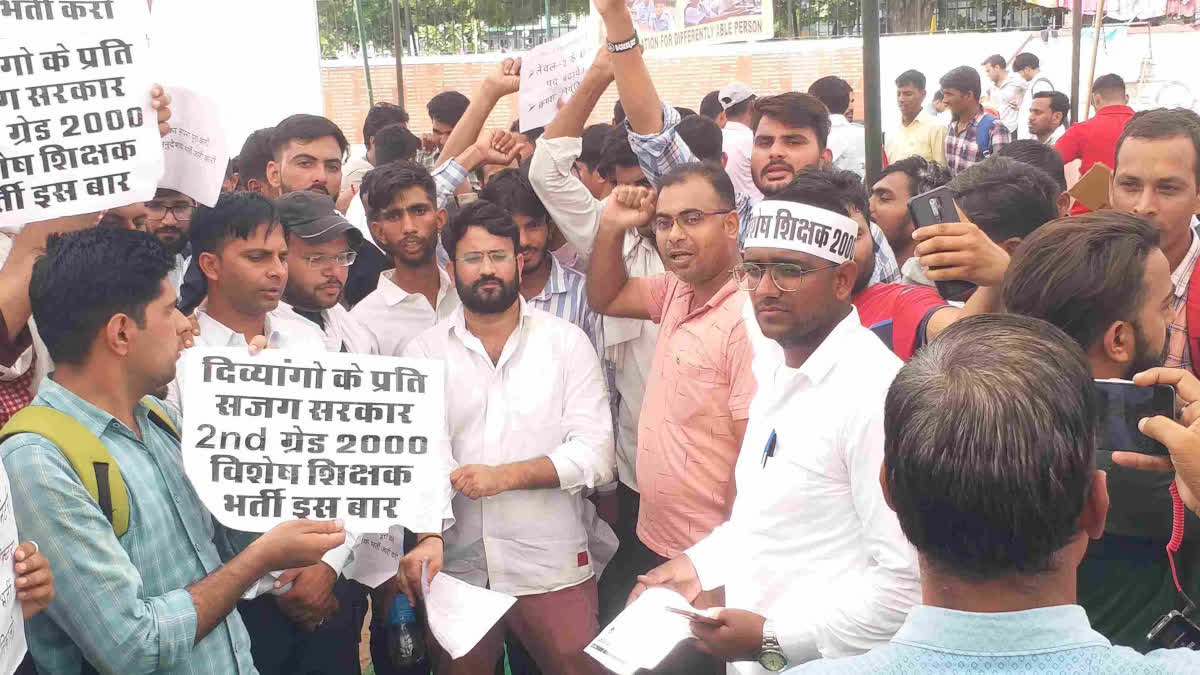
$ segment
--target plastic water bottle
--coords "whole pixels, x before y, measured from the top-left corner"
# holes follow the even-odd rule
[[[387,625],[389,655],[393,666],[398,667],[416,666],[425,663],[427,659],[427,648],[423,628],[418,622],[415,611],[404,594],[398,592],[390,609]]]

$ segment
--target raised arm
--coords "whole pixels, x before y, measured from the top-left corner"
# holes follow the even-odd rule
[[[631,186],[619,186],[610,196],[598,229],[594,248],[589,262],[587,292],[588,302],[593,311],[604,315],[642,319],[653,319],[651,309],[648,305],[646,285],[653,282],[648,278],[628,278],[623,257],[624,241],[628,230],[647,224],[653,216],[656,203],[656,193],[646,188]]]
[[[612,55],[612,62],[621,102],[633,131],[639,134],[656,134],[663,130],[662,106],[639,47],[631,50]],[[634,22],[623,0],[593,0],[604,22],[608,42],[619,43],[632,38],[635,34]]]
[[[476,142],[497,102],[506,95],[515,93],[519,90],[521,60],[509,58],[499,63],[477,88],[466,110],[448,138],[438,159],[440,165],[458,156]]]

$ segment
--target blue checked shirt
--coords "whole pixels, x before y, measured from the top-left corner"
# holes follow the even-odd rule
[[[583,274],[562,265],[547,251],[551,269],[550,275],[544,288],[538,295],[528,300],[530,306],[554,315],[575,325],[584,331],[603,362],[604,350],[601,324],[598,315],[593,312],[588,305],[586,297],[586,279]]]
[[[25,623],[28,644],[40,673],[71,675],[79,673],[85,657],[100,673],[184,675],[249,675],[258,673],[253,665],[249,635],[235,610],[196,645],[197,613],[187,587],[215,571],[223,562],[214,539],[224,539],[185,476],[179,442],[148,419],[148,409],[140,403],[134,413],[144,441],[110,415],[46,377],[31,405],[49,406],[71,416],[99,438],[119,466],[129,492],[130,512],[128,532],[119,539],[63,454],[45,438],[30,434],[17,435],[0,445],[0,454],[11,482],[15,515],[21,540],[35,540],[53,567],[56,595],[48,609]]]
[[[662,102],[663,128],[658,134],[642,135],[629,130],[630,143],[646,178],[657,189],[663,176],[676,166],[698,160],[686,143],[674,130],[682,119],[676,109]],[[875,269],[869,283],[892,283],[901,280],[901,272],[892,250],[881,230],[872,223],[870,229],[875,246]],[[752,211],[758,200],[744,193],[737,193],[735,207],[739,214],[739,246],[743,243],[747,229],[751,221]]]

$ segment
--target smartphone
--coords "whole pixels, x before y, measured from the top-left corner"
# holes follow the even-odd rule
[[[717,626],[722,625],[720,621],[705,614],[689,610],[667,606],[665,609],[669,612],[685,617],[692,621],[703,624],[713,626]]]
[[[959,222],[960,218],[954,199],[954,193],[948,187],[942,186],[913,197],[907,203],[909,212],[914,224],[918,228],[943,223]],[[939,294],[946,300],[965,301],[976,288],[975,284],[960,280],[935,282]]]
[[[1149,644],[1156,648],[1187,648],[1193,650],[1200,650],[1200,627],[1178,611],[1172,611],[1161,618],[1151,630],[1147,636]]]
[[[1149,387],[1141,387],[1128,380],[1107,379],[1093,381],[1101,400],[1101,434],[1099,440],[1099,449],[1106,451],[1127,451],[1153,455],[1169,455],[1168,450],[1159,442],[1141,433],[1137,424],[1143,418],[1159,415],[1175,419],[1175,389],[1169,385],[1156,385]]]

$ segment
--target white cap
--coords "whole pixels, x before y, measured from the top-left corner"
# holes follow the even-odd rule
[[[755,96],[755,95],[748,85],[735,81],[726,85],[719,90],[719,101],[724,111],[732,107]]]
[[[846,216],[810,205],[787,201],[765,200],[754,206],[743,248],[770,248],[790,250],[813,255],[837,264],[852,260],[858,231],[858,224]]]

